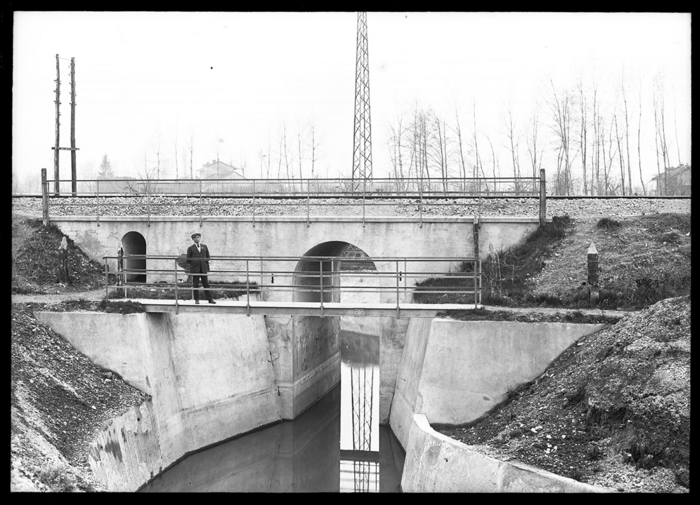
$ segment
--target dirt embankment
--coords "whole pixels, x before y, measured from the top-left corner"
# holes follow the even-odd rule
[[[689,487],[690,418],[690,296],[663,300],[648,308],[625,317],[618,323],[584,338],[568,349],[532,383],[523,385],[510,393],[508,400],[471,425],[454,427],[436,426],[440,432],[502,459],[515,459],[581,481],[629,492],[687,492]]]

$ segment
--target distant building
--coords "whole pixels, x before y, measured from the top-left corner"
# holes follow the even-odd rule
[[[659,175],[653,176],[649,184],[649,190],[650,194],[658,195],[662,194],[665,195],[678,196],[691,195],[691,166],[686,164],[671,168]],[[664,188],[664,184],[666,184],[666,191],[659,192],[658,187]]]
[[[214,160],[202,166],[199,170],[199,179],[244,179],[243,170],[220,161]]]

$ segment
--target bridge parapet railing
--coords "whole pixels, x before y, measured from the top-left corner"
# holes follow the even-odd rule
[[[72,180],[46,180],[46,171],[42,168],[42,188],[44,220],[48,221],[50,214],[96,216],[117,215],[150,215],[197,215],[201,217],[215,213],[226,215],[262,216],[270,213],[273,205],[283,200],[287,207],[296,207],[295,213],[311,215],[311,208],[334,206],[352,207],[364,217],[368,207],[394,206],[408,203],[417,205],[421,218],[425,209],[453,204],[456,200],[472,199],[478,202],[483,198],[537,198],[543,210],[546,193],[544,189],[544,170],[539,177],[459,178],[392,178],[364,180],[336,178],[290,179],[141,179],[123,178],[80,180],[76,181],[76,192],[72,191]]]
[[[397,315],[401,304],[458,304],[475,306],[481,304],[481,261],[474,257],[384,257],[304,256],[300,257],[278,256],[212,256],[209,261],[212,269],[206,276],[216,298],[245,299],[249,314],[251,300],[298,302],[318,302],[322,315],[324,303],[337,302],[349,303],[361,307],[366,304],[385,303],[395,304]],[[105,297],[109,299],[130,298],[151,298],[174,299],[176,307],[181,301],[193,299],[192,275],[185,256],[128,254],[124,256],[104,256],[104,275]]]

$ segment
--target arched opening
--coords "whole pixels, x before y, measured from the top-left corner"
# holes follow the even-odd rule
[[[309,260],[300,260],[295,269],[294,285],[298,287],[294,292],[293,299],[296,302],[340,302],[340,293],[339,272],[346,269],[350,270],[360,268],[370,270],[377,270],[372,260],[362,260],[369,257],[366,253],[354,245],[340,241],[330,241],[318,245],[307,251],[304,255]],[[312,259],[311,257],[334,257],[327,260]]]
[[[146,258],[131,258],[130,255],[146,255],[146,242],[144,237],[138,232],[132,231],[125,234],[122,238],[122,246],[124,250],[125,260],[123,269],[132,271],[126,274],[126,282],[146,282]],[[145,272],[141,273],[132,272],[138,270]]]

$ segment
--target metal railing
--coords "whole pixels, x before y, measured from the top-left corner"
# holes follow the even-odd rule
[[[481,260],[473,257],[403,257],[359,258],[336,256],[306,256],[298,257],[276,256],[216,256],[209,259],[214,271],[206,275],[210,281],[209,290],[222,297],[239,299],[244,296],[246,303],[246,313],[250,315],[251,297],[280,299],[282,293],[291,293],[292,302],[317,302],[322,316],[325,303],[342,301],[356,304],[360,308],[372,298],[377,303],[394,303],[398,316],[401,303],[460,304],[477,305],[481,303]],[[156,298],[174,299],[176,310],[181,300],[191,298],[194,290],[189,282],[190,273],[183,265],[183,256],[129,254],[124,256],[104,256],[105,298],[150,298],[153,291]],[[123,259],[123,268],[114,270],[109,267],[119,259]],[[352,269],[343,267],[344,262],[351,265]],[[290,300],[288,294],[281,297]]]
[[[477,199],[493,197],[535,198],[539,200],[541,216],[544,211],[546,195],[544,169],[539,177],[461,178],[406,178],[402,179],[378,178],[367,181],[337,178],[321,179],[133,179],[126,178],[112,179],[78,180],[72,193],[72,180],[50,180],[46,178],[46,169],[42,169],[42,198],[45,222],[49,219],[50,207],[62,207],[62,214],[88,215],[98,217],[111,214],[118,215],[128,214],[119,209],[129,209],[128,213],[148,216],[150,222],[150,215],[166,215],[170,211],[182,212],[182,206],[186,207],[189,215],[198,215],[202,218],[212,206],[235,208],[236,214],[252,217],[265,215],[265,207],[285,199],[285,203],[304,208],[308,219],[311,207],[347,206],[361,209],[364,221],[367,207],[396,206],[398,201],[408,201],[417,205],[421,220],[425,207],[451,205],[458,199]]]

